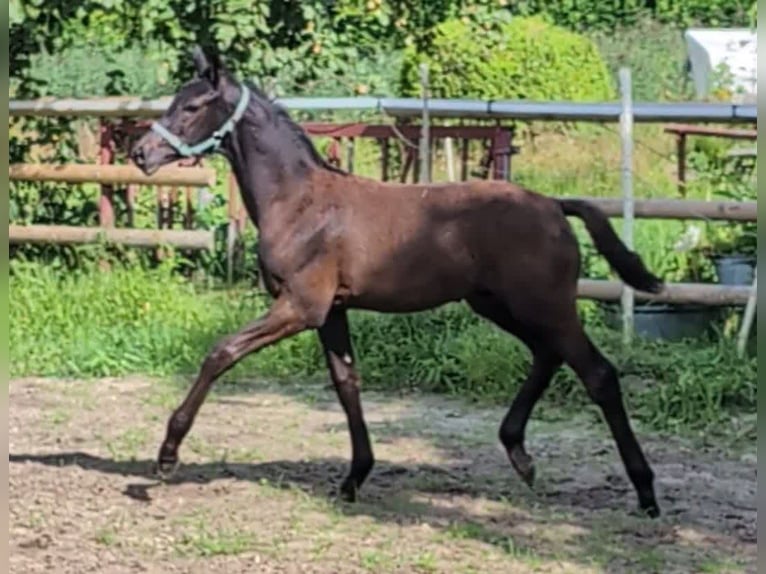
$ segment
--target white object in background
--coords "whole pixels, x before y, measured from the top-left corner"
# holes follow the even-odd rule
[[[739,103],[747,102],[755,103],[757,90],[757,37],[755,31],[747,28],[719,29],[708,29],[696,28],[687,30],[684,35],[687,45],[687,51],[693,79],[698,97],[704,97],[710,93],[717,71],[721,65],[728,67],[734,93],[733,100]]]

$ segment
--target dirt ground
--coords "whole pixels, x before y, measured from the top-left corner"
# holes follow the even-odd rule
[[[181,398],[186,383],[132,379],[91,381],[19,380],[10,381],[9,463],[11,572],[204,573],[511,572],[663,572],[756,572],[756,445],[735,451],[701,446],[640,431],[639,437],[654,468],[663,516],[655,522],[634,513],[636,500],[605,426],[590,410],[574,418],[542,421],[536,416],[528,429],[528,449],[537,461],[537,481],[532,491],[514,474],[498,444],[496,430],[504,412],[434,396],[390,396],[364,392],[363,399],[378,462],[355,505],[338,502],[332,493],[347,469],[349,442],[344,417],[332,390],[325,386],[221,385],[205,404],[181,451],[182,464],[171,483],[159,483],[150,472],[168,414]]]

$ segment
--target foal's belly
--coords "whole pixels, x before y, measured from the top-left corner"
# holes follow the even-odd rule
[[[436,252],[435,255],[415,258],[392,258],[384,265],[374,270],[370,270],[358,277],[346,304],[353,307],[384,312],[412,312],[430,309],[448,302],[461,300],[469,294],[474,286],[474,274],[471,263],[458,260],[453,255],[445,258]]]

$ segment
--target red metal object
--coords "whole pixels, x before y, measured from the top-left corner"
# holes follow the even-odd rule
[[[757,137],[757,130],[753,129],[737,129],[708,126],[693,124],[684,124],[672,123],[665,126],[664,131],[667,133],[719,137],[723,137],[729,139],[739,139],[756,141]]]
[[[331,141],[328,146],[327,153],[327,159],[330,164],[334,166],[339,168],[341,166],[340,149],[340,138],[335,137]]]
[[[678,188],[679,193],[683,198],[686,194],[686,154],[687,150],[686,141],[688,136],[697,136],[720,137],[737,140],[748,140],[753,141],[757,140],[757,130],[751,129],[737,129],[691,124],[687,124],[671,123],[666,125],[664,129],[665,133],[675,134],[676,138],[677,170]]]
[[[376,139],[381,145],[381,179],[385,181],[389,180],[390,157],[388,147],[384,142],[404,140],[404,147],[415,149],[420,136],[421,126],[410,124],[395,125],[387,124],[367,124],[360,122],[339,123],[321,122],[305,122],[300,124],[309,136],[332,138],[325,155],[328,162],[338,167],[342,165],[340,141],[344,138],[352,139],[359,137]],[[440,126],[430,126],[430,136],[432,140],[451,138],[462,140],[461,158],[462,162],[461,177],[464,181],[468,175],[468,141],[479,140],[486,142],[490,165],[494,166],[491,173],[492,177],[510,178],[511,158],[518,151],[512,146],[513,128],[506,126],[480,126],[472,125]],[[122,120],[119,125],[119,134],[130,139],[144,132],[152,122],[147,120]],[[402,182],[407,181],[409,170],[415,167],[412,180],[417,182],[417,153],[403,150],[404,164],[400,178]],[[490,167],[485,163],[481,166],[486,171]]]
[[[498,126],[495,130],[491,146],[491,151],[493,171],[493,179],[497,179],[510,180],[510,160],[513,150],[511,145],[512,137],[510,131],[502,128]]]
[[[418,181],[419,159],[415,150],[421,131],[420,126],[408,124],[403,125],[351,123],[306,122],[300,125],[308,135],[333,138],[328,151],[328,160],[335,165],[340,165],[340,147],[336,142],[341,138],[349,138],[364,137],[373,138],[381,142],[381,164],[383,181],[388,180],[389,159],[387,146],[383,143],[391,139],[404,140],[404,145],[408,148],[404,153],[404,164],[399,179],[403,182],[407,180],[410,170],[414,167],[412,181]],[[481,166],[484,178],[490,176],[501,179],[510,179],[511,167],[511,158],[518,150],[512,146],[513,129],[509,127],[501,126],[430,126],[431,141],[450,137],[462,140],[463,145],[461,157],[462,161],[461,179],[466,180],[468,176],[468,140],[478,140],[487,141],[487,157]],[[493,169],[489,171],[491,165]]]

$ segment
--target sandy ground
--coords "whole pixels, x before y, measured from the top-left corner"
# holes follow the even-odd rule
[[[182,397],[183,384],[134,378],[118,380],[78,381],[24,379],[10,381],[9,463],[11,572],[206,573],[523,572],[756,572],[756,448],[734,451],[693,445],[644,432],[638,434],[654,468],[663,516],[654,521],[635,514],[635,498],[605,426],[590,410],[573,419],[530,423],[527,447],[537,462],[537,482],[531,491],[515,476],[495,437],[504,409],[485,409],[441,397],[364,394],[364,402],[378,462],[357,504],[340,503],[332,494],[347,468],[349,441],[344,417],[331,389],[319,384],[290,388],[264,384],[221,385],[203,408],[181,451],[182,464],[172,482],[160,484],[150,472],[168,414]]]

